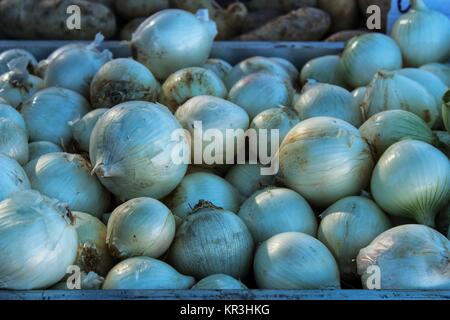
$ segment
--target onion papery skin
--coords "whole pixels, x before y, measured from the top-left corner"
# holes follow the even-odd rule
[[[357,129],[343,120],[327,117],[316,117],[303,121],[291,130],[282,142],[279,152],[280,169],[282,178],[285,184],[302,195],[310,204],[320,207],[325,207],[346,196],[357,195],[368,185],[373,165],[372,155],[369,146],[361,136]]]
[[[166,107],[148,102],[142,102],[134,101],[121,104],[110,109],[98,121],[91,135],[90,144],[90,157],[96,174],[104,186],[123,201],[139,197],[151,197],[157,199],[164,197],[176,187],[183,177],[187,169],[187,163],[176,163],[172,158],[172,152],[174,148],[189,149],[188,137],[183,137],[181,141],[173,141],[171,136],[175,130],[182,128]]]
[[[217,34],[217,30],[214,22],[208,19],[202,19],[186,11],[174,9],[163,10],[151,16],[143,22],[133,34],[131,42],[131,46],[133,57],[136,60],[147,66],[159,80],[163,80],[176,71],[183,68],[203,65],[207,60],[211,50],[214,38]]]
[[[169,289],[190,289],[195,282],[194,278],[181,274],[176,270],[166,263],[150,257],[133,257],[125,260],[116,265],[108,274],[103,285],[103,289]]]
[[[332,252],[338,263],[342,278],[354,278],[357,274],[355,259],[361,249],[369,245],[372,240],[380,234],[390,228],[391,224],[387,215],[372,200],[358,196],[354,196],[341,199],[329,207],[320,215],[321,219],[318,231],[318,238]]]
[[[18,71],[14,70],[1,75],[0,76],[0,97],[7,101],[9,105],[10,105],[17,109],[28,99],[40,90],[42,90],[45,86],[43,81],[41,78],[31,75],[27,74],[25,75],[21,73],[24,71]]]
[[[27,132],[10,119],[0,117],[0,153],[10,157],[18,161],[22,165],[27,164],[29,156],[28,145],[28,137]]]
[[[419,68],[428,71],[432,73],[436,76],[448,87],[450,87],[450,65],[449,63],[445,64],[437,63],[427,63]]]
[[[174,241],[169,252],[168,261],[171,265],[181,272],[193,276],[198,279],[215,274],[225,274],[240,279],[246,276],[250,268],[253,256],[254,243],[251,235],[248,229],[242,220],[235,214],[229,211],[212,208],[203,208],[187,216],[177,230]]]
[[[18,290],[25,290],[46,288],[56,283],[64,277],[69,266],[73,264],[77,253],[77,234],[71,222],[71,216],[65,205],[53,199],[48,198],[35,191],[22,191],[14,194],[0,203],[0,255],[1,259],[0,268],[0,288]]]
[[[33,142],[29,143],[28,147],[29,151],[29,159],[30,161],[39,157],[45,154],[52,153],[63,152],[63,150],[60,146],[48,141],[36,141],[38,142]]]
[[[81,270],[87,273],[94,272],[104,277],[114,265],[112,257],[109,252],[106,243],[106,226],[97,218],[88,213],[78,212],[73,212],[75,223],[74,225],[77,232],[78,240],[78,249],[77,257],[74,264],[79,266]]]
[[[392,228],[379,235],[366,247],[359,252],[357,259],[358,272],[361,276],[363,288],[366,288],[372,284],[370,280],[373,273],[373,267],[378,267],[381,278],[379,290],[431,290],[450,289],[449,265],[450,243],[442,234],[424,225],[409,224]]]
[[[90,137],[93,130],[98,120],[108,109],[106,108],[99,108],[89,112],[80,119],[75,121],[71,124],[71,128],[73,137],[76,142],[79,149],[86,152],[89,152],[89,147]]]
[[[377,33],[368,33],[351,39],[347,43],[341,58],[342,69],[347,83],[354,88],[367,85],[378,71],[382,70],[393,70],[400,69],[402,65],[401,51],[393,39],[383,34]]]
[[[199,172],[186,175],[174,191],[168,198],[166,203],[173,213],[179,217],[183,218],[192,213],[192,209],[201,201],[207,201],[216,206],[233,212],[237,212],[241,203],[240,195],[237,189],[226,180],[216,175],[202,172]]]
[[[2,201],[13,193],[30,189],[31,188],[30,183],[28,177],[23,169],[17,161],[5,155],[0,154],[0,168],[2,168],[0,171],[0,201]]]
[[[232,66],[227,62],[221,59],[219,59],[211,58],[206,61],[206,63],[201,67],[207,69],[214,72],[222,81],[225,81],[225,79],[228,73],[232,68]]]
[[[275,175],[261,175],[261,169],[265,168],[259,164],[250,164],[246,163],[233,166],[226,174],[225,179],[233,185],[238,191],[243,199],[247,199],[249,197],[258,190],[275,184]]]
[[[221,98],[225,98],[228,92],[222,81],[214,72],[207,69],[196,67],[192,67],[179,70],[169,76],[163,84],[161,90],[160,101],[174,111],[181,105],[192,97],[205,95],[214,96]]]
[[[315,236],[317,231],[317,221],[313,210],[303,197],[294,191],[284,188],[268,188],[256,192],[243,203],[238,213],[239,217],[244,221],[251,233],[256,243],[262,242],[277,234],[285,232],[299,232]]]
[[[1,75],[10,71],[9,66],[8,68],[8,63],[15,59],[22,57],[24,57],[28,59],[28,64],[27,68],[30,73],[32,73],[37,65],[38,64],[36,58],[29,52],[25,50],[21,49],[11,49],[9,50],[3,51],[0,55],[0,75]]]
[[[362,137],[366,139],[370,145],[374,156],[377,159],[385,152],[388,147],[397,142],[404,139],[410,139],[423,141],[432,144],[436,144],[436,139],[432,131],[422,119],[416,115],[410,112],[402,110],[387,110],[376,114],[369,118],[359,129]]]
[[[403,140],[392,145],[384,152],[374,169],[371,182],[371,193],[376,201],[387,214],[411,218],[422,224],[433,226],[436,214],[450,199],[450,161],[442,152],[425,142],[413,140]]]
[[[362,122],[361,110],[352,96],[350,92],[336,85],[317,83],[308,83],[303,89],[299,98],[295,103],[294,108],[297,112],[301,120],[303,120],[314,117],[326,116],[341,119],[351,124],[356,127],[360,126]]]
[[[80,155],[76,154],[62,153],[49,153],[31,161],[27,164],[25,168],[31,183],[31,187],[36,190],[49,197],[55,198],[68,204],[71,210],[85,212],[93,215],[99,217],[108,210],[111,198],[109,193],[101,184],[95,176],[91,175],[92,165]]]
[[[110,251],[116,258],[123,259],[129,258],[135,256],[145,256],[157,258],[164,254],[170,246],[175,235],[175,220],[171,211],[163,204],[156,199],[142,197],[130,200],[121,205],[114,210],[108,222],[106,242]]]
[[[31,141],[49,141],[64,147],[69,145],[72,137],[72,133],[69,123],[84,116],[90,109],[90,105],[84,97],[72,90],[54,87],[45,89],[38,92],[30,99],[25,102],[22,107],[21,113],[25,120],[29,136]]]
[[[129,58],[118,58],[110,61],[103,65],[95,75],[90,85],[90,100],[94,108],[110,108],[123,102],[138,100],[145,101],[155,102],[158,97],[160,90],[160,85],[151,72],[142,64]]]
[[[312,79],[320,83],[325,83],[339,86],[344,88],[348,86],[347,85],[344,74],[342,69],[340,57],[336,55],[328,55],[326,56],[318,57],[311,60],[304,65],[301,71],[300,76],[300,82],[302,85],[306,84],[308,80]]]
[[[191,289],[200,290],[237,290],[248,289],[244,284],[230,276],[223,274],[216,274],[214,275],[208,276],[202,279],[194,285]]]
[[[450,57],[450,19],[446,16],[438,11],[428,9],[423,0],[411,0],[412,8],[395,22],[391,34],[392,38],[397,42],[401,50],[405,64],[411,66],[420,66],[427,63],[438,62],[446,62]]]
[[[14,122],[17,126],[26,131],[26,126],[25,121],[22,116],[16,109],[11,106],[7,104],[4,104],[0,102],[0,118],[5,118],[10,120]]]
[[[364,107],[367,113],[366,116],[370,117],[382,111],[399,109],[411,112],[422,118],[430,128],[434,128],[439,123],[441,115],[435,101],[434,97],[421,85],[417,82],[394,72],[379,71],[375,76],[368,87],[364,100]]]
[[[326,247],[318,240],[306,234],[295,232],[286,232],[274,236],[262,243],[258,248],[255,255],[254,266],[255,278],[259,289],[298,289],[302,290],[315,289],[336,289],[340,288],[339,272],[337,264],[333,256]]]

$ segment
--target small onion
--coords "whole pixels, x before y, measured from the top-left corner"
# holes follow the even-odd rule
[[[249,270],[251,264],[254,245],[252,237],[244,222],[235,214],[229,211],[213,208],[199,208],[199,210],[187,216],[176,232],[175,239],[169,252],[168,260],[170,264],[183,273],[193,276],[197,278],[202,278],[211,275],[221,273],[232,276],[239,279],[245,277]]]
[[[221,79],[214,72],[207,69],[196,67],[191,67],[189,68],[181,69],[170,75],[162,85],[160,101],[172,110],[174,110],[192,97],[204,95],[215,96],[221,98],[225,98],[227,94],[227,90]]]
[[[31,141],[48,141],[63,146],[69,146],[72,136],[71,129],[69,123],[84,116],[89,111],[90,107],[85,98],[74,91],[61,88],[48,88],[38,92],[30,99],[25,102],[22,107],[21,112],[25,120],[29,136]]]
[[[72,210],[77,211],[85,212],[93,215],[99,217],[108,209],[110,200],[110,194],[105,190],[96,177],[90,174],[92,169],[91,164],[80,155],[61,152],[46,154],[34,160],[27,164],[26,169],[32,188],[47,196],[54,198],[67,203]]]
[[[290,91],[285,80],[272,74],[260,72],[246,76],[234,84],[229,93],[228,100],[236,104],[245,109],[251,120],[260,113],[268,109],[277,107],[288,106],[290,105]]]
[[[232,167],[226,174],[225,179],[229,182],[238,190],[242,197],[242,198],[246,199],[252,195],[256,191],[265,187],[273,185],[275,182],[275,175],[263,175],[261,171],[264,167],[259,164],[250,164],[239,164]]]
[[[89,112],[80,119],[75,121],[71,123],[71,128],[73,137],[76,142],[79,149],[86,152],[89,152],[89,145],[91,134],[98,120],[108,109],[106,108],[99,108]]]
[[[150,198],[136,198],[126,202],[115,209],[112,213],[108,222],[106,242],[110,251],[115,258],[124,259],[136,256],[147,256],[157,258],[164,254],[170,246],[175,235],[175,220],[173,215],[169,209],[163,204],[157,200]]]
[[[74,225],[77,232],[78,240],[78,250],[77,257],[74,264],[79,266],[82,271],[87,272],[94,272],[104,277],[113,266],[113,260],[106,245],[106,226],[97,218],[89,214],[81,212],[73,212],[75,223]]]
[[[300,81],[303,86],[310,79],[314,80],[320,83],[326,83],[340,86],[345,88],[347,86],[344,74],[342,69],[340,57],[336,55],[328,55],[326,56],[318,57],[311,60],[304,65],[301,71],[300,76]]]
[[[376,33],[370,33],[355,37],[348,41],[341,58],[342,69],[345,77],[348,84],[355,88],[369,84],[375,74],[382,69],[387,70],[395,70],[401,68],[402,62],[401,52],[394,40],[384,34]]]
[[[450,19],[440,12],[428,9],[423,0],[411,0],[411,9],[396,21],[392,29],[391,36],[398,44],[401,50],[405,64],[412,66],[419,66],[427,63],[436,62],[446,62],[450,57]]]
[[[215,275],[208,276],[202,279],[194,285],[191,289],[200,290],[230,290],[235,289],[233,290],[247,289],[247,287],[239,281],[230,276],[223,274],[213,274]]]
[[[183,177],[187,168],[187,164],[174,162],[172,153],[177,149],[189,149],[189,144],[186,137],[182,137],[182,141],[173,141],[172,135],[175,130],[181,129],[180,125],[166,107],[148,102],[133,101],[123,103],[108,110],[98,121],[91,135],[90,144],[90,157],[94,167],[93,171],[99,177],[101,182],[114,194],[123,201],[138,197],[150,197],[158,199],[168,194],[176,187]]]
[[[37,62],[35,57],[29,52],[25,50],[21,49],[12,49],[4,51],[0,54],[0,75],[1,75],[9,71],[8,63],[15,59],[22,57],[24,57],[28,60],[27,69],[30,73],[33,73],[38,63]]]
[[[6,156],[0,153],[0,201],[2,201],[8,197],[12,194],[16,192],[30,189],[30,183],[28,177],[23,169],[17,161]]]
[[[270,57],[269,59],[275,62],[285,69],[285,70],[288,74],[290,76],[291,80],[293,83],[297,81],[299,76],[299,72],[295,65],[293,63],[286,59],[278,57]]]
[[[448,132],[450,133],[450,90],[446,92],[443,98],[442,110],[442,114],[444,125]]]
[[[450,199],[450,161],[443,153],[425,142],[413,140],[403,140],[392,145],[383,154],[374,169],[371,182],[371,191],[375,200],[388,214],[412,218],[422,224],[433,226],[436,214]]]
[[[448,87],[450,87],[450,64],[430,63],[422,66],[419,68],[428,71],[432,73],[436,76]]]
[[[159,12],[151,16],[143,22],[133,34],[131,45],[133,58],[147,66],[159,80],[163,80],[176,71],[183,68],[202,65],[207,61],[213,42],[214,37],[217,35],[217,29],[215,23],[208,18],[207,11],[199,11],[196,16],[186,11],[174,9],[167,9]]]
[[[46,288],[56,283],[63,278],[68,267],[73,264],[77,253],[77,235],[73,223],[73,217],[66,206],[53,199],[48,198],[35,191],[23,191],[15,194],[0,203],[0,255],[0,288],[17,290]]]
[[[228,73],[232,68],[232,66],[227,62],[221,59],[208,59],[204,65],[201,67],[207,69],[214,72],[222,81],[224,81]]]
[[[367,288],[374,284],[370,281],[374,272],[373,267],[378,268],[380,278],[379,289],[399,290],[408,289],[425,290],[450,289],[449,265],[450,251],[450,242],[440,233],[426,226],[411,224],[392,228],[379,235],[366,247],[359,252],[357,259],[358,272],[361,276],[363,287]]]
[[[421,85],[417,82],[394,72],[380,71],[375,76],[368,87],[364,102],[367,117],[370,117],[382,111],[398,109],[409,111],[420,117],[426,122],[429,127],[435,127],[439,122],[440,116],[440,112],[436,104],[434,97]]]
[[[29,158],[28,143],[28,139],[27,132],[10,119],[0,118],[0,153],[10,157],[18,161],[22,165],[26,164]]]
[[[113,59],[103,65],[94,76],[90,85],[90,100],[94,108],[109,108],[123,102],[137,100],[155,102],[158,96],[160,89],[160,85],[151,72],[142,64],[130,58]]]
[[[254,269],[255,277],[258,288],[265,289],[334,289],[340,288],[339,270],[336,262],[333,256],[326,247],[318,240],[306,234],[295,232],[286,232],[274,236],[262,243],[256,251],[254,263]]]
[[[102,289],[190,289],[195,282],[193,277],[183,275],[166,263],[149,257],[134,257],[123,261],[116,265],[108,274],[103,285]]]
[[[388,147],[397,142],[404,139],[411,139],[423,141],[432,144],[436,144],[436,138],[431,130],[421,118],[410,112],[402,110],[387,110],[376,114],[369,118],[359,129],[362,137],[366,139],[370,145],[375,158],[378,159],[385,151]]]
[[[361,136],[357,129],[343,120],[327,117],[318,117],[305,120],[292,129],[284,139],[279,151],[280,170],[285,184],[292,189],[298,192],[311,203],[320,207],[325,207],[344,197],[359,194],[369,183],[373,162],[369,146]]]
[[[325,116],[341,119],[351,124],[356,127],[360,126],[362,122],[361,110],[351,94],[347,90],[335,85],[320,83],[309,82],[303,89],[300,96],[293,107],[297,112],[301,120],[303,120],[314,117]]]
[[[318,231],[318,239],[327,246],[337,260],[339,267],[342,276],[351,278],[356,275],[356,265],[355,260],[360,250],[368,245],[377,236],[391,227],[390,221],[386,215],[372,200],[363,197],[353,196],[341,199],[329,207],[320,215],[321,221]]]
[[[26,126],[25,121],[22,116],[16,109],[11,106],[7,104],[4,104],[0,102],[0,118],[5,118],[10,120],[14,122],[17,126],[26,131]]]
[[[238,213],[239,217],[244,221],[252,235],[254,240],[258,243],[266,240],[277,234],[285,232],[299,232],[315,236],[317,231],[317,221],[314,212],[304,198],[294,191],[284,188],[267,188],[254,194],[243,203]]]
[[[29,143],[28,147],[29,151],[29,159],[30,161],[39,157],[45,154],[52,153],[63,152],[63,150],[60,146],[48,141],[36,141],[38,142],[33,142]]]
[[[167,204],[173,213],[179,217],[183,218],[192,212],[193,208],[197,206],[202,201],[207,201],[217,207],[234,212],[238,210],[241,202],[239,191],[226,180],[216,175],[202,172],[186,175],[172,194],[168,197]]]

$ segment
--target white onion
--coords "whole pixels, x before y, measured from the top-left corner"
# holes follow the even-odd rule
[[[191,133],[192,142],[191,145],[193,152],[193,157],[196,155],[195,152],[201,145],[202,154],[205,154],[212,146],[216,146],[218,142],[208,140],[207,135],[195,135],[195,122],[201,121],[203,133],[209,129],[219,130],[223,137],[226,137],[226,130],[231,129],[235,130],[239,129],[246,130],[249,124],[249,118],[245,110],[233,103],[223,99],[211,96],[198,96],[190,99],[177,109],[175,116],[182,126]],[[241,139],[232,144],[224,142],[223,150],[215,150],[215,155],[214,159],[206,159],[202,157],[202,164],[209,165],[225,164],[227,158],[234,158],[235,152],[243,148]],[[194,159],[194,164],[200,164]]]
[[[22,107],[21,112],[25,120],[29,136],[31,141],[49,141],[64,147],[69,145],[72,135],[69,123],[84,116],[89,111],[90,107],[85,98],[74,91],[61,88],[48,88],[38,92],[30,99],[25,102]]]
[[[375,200],[388,214],[412,218],[422,224],[433,226],[436,214],[450,199],[450,161],[443,153],[425,142],[413,140],[404,140],[394,144],[386,150],[379,160],[373,172],[371,183],[371,191]]]
[[[22,116],[16,109],[11,106],[7,104],[4,104],[0,102],[0,118],[5,118],[10,120],[14,122],[17,126],[26,131],[26,126],[25,121]]]
[[[239,217],[244,221],[251,233],[256,243],[262,242],[277,234],[285,232],[301,232],[315,237],[317,230],[317,221],[314,212],[304,198],[294,191],[284,188],[268,188],[255,193],[243,203],[238,213]]]
[[[109,61],[102,66],[94,76],[90,85],[90,100],[94,108],[109,108],[123,102],[137,100],[155,102],[158,96],[160,89],[160,85],[151,72],[142,64],[130,58],[122,58]]]
[[[46,87],[60,87],[73,90],[88,98],[89,96],[90,83],[97,72],[104,64],[112,59],[112,53],[107,50],[101,52],[97,49],[103,41],[103,35],[97,34],[94,42],[87,46],[75,47],[64,51],[58,54],[54,59],[50,61],[45,72],[45,83]]]
[[[300,96],[293,107],[297,112],[301,120],[303,120],[314,117],[325,116],[341,119],[351,124],[356,127],[360,126],[362,122],[361,110],[351,94],[347,90],[335,85],[320,83],[308,82],[303,88]]]
[[[207,201],[218,207],[234,212],[238,211],[241,201],[239,191],[226,180],[214,174],[201,172],[187,174],[178,186],[168,198],[166,203],[173,213],[179,217],[183,218],[190,214],[197,205],[202,201]]]
[[[85,212],[93,215],[99,217],[108,209],[110,202],[110,194],[105,190],[96,177],[90,174],[92,168],[91,164],[80,155],[60,152],[47,154],[33,160],[27,164],[26,169],[32,188],[47,196],[60,200],[68,204],[71,210]]]
[[[208,276],[202,279],[194,285],[191,289],[202,290],[231,290],[248,289],[244,284],[230,276],[223,274],[216,274],[214,275]]]
[[[364,100],[364,107],[367,113],[366,116],[370,117],[382,111],[398,109],[405,110],[413,113],[420,117],[426,122],[429,127],[435,127],[439,122],[440,116],[440,112],[436,104],[434,97],[421,85],[417,82],[394,72],[380,71],[375,76],[368,87]]]
[[[423,141],[432,144],[436,143],[436,139],[431,130],[421,118],[410,112],[402,110],[387,110],[376,114],[369,118],[359,129],[360,132],[363,138],[365,138],[371,147],[374,157],[377,159],[383,154],[388,147],[397,142],[404,139],[411,139]]]
[[[61,54],[67,51],[77,48],[84,48],[89,45],[79,42],[80,43],[76,42],[75,43],[71,43],[60,47],[51,53],[46,59],[39,61],[35,71],[36,75],[44,79],[45,78],[45,74],[49,64],[54,60]]]
[[[284,70],[288,73],[292,82],[294,83],[298,80],[299,74],[299,72],[295,65],[290,61],[286,59],[279,57],[270,57],[269,59],[275,62],[285,69]]]
[[[355,260],[360,250],[365,247],[377,236],[391,227],[390,221],[384,212],[371,200],[364,197],[356,196],[352,196],[341,199],[329,207],[320,215],[321,221],[318,231],[318,239],[327,246],[337,260],[342,277],[352,277],[356,275],[356,265]]]
[[[33,72],[37,64],[36,58],[29,52],[25,50],[21,49],[12,49],[4,51],[0,54],[0,75],[1,75],[9,71],[8,63],[15,59],[22,57],[25,57],[28,61],[28,63],[27,68],[29,72]]]
[[[89,152],[89,145],[91,134],[98,120],[108,109],[106,108],[99,108],[85,114],[81,119],[76,120],[71,124],[71,128],[73,137],[76,142],[79,149],[86,152]]]
[[[46,288],[54,284],[64,277],[67,268],[74,262],[77,252],[77,235],[72,221],[73,217],[65,205],[53,199],[48,198],[34,191],[25,191],[16,193],[0,203],[0,260],[0,288],[17,290]]]
[[[8,156],[16,160],[23,165],[27,163],[29,158],[28,143],[28,139],[27,132],[10,119],[2,118],[0,116],[0,153]]]
[[[207,69],[196,67],[192,67],[181,69],[170,75],[162,85],[161,92],[160,102],[167,106],[172,110],[174,110],[192,97],[204,95],[214,96],[221,98],[225,98],[227,94],[227,90],[221,79],[214,72]]]
[[[450,133],[450,90],[448,91],[447,91],[443,98],[442,110],[442,114],[444,125],[448,132]]]
[[[232,66],[227,62],[221,59],[217,59],[211,58],[206,61],[206,63],[201,67],[207,69],[214,72],[222,81],[224,81],[228,73],[232,68]]]
[[[375,74],[382,69],[387,70],[393,70],[400,69],[402,65],[401,51],[393,39],[383,34],[377,33],[368,33],[351,39],[347,43],[341,58],[342,69],[347,83],[355,88],[369,84]]]
[[[279,150],[280,168],[284,182],[287,186],[301,194],[311,204],[321,207],[325,207],[346,196],[359,194],[369,183],[373,162],[369,146],[361,136],[357,129],[343,120],[326,117],[317,117],[303,121],[291,130],[285,138]]]
[[[20,191],[26,190],[31,188],[29,180],[24,170],[17,161],[6,156],[0,153],[0,168],[2,168],[0,171],[0,201],[2,201],[9,196],[14,193]]]
[[[250,164],[246,163],[233,166],[226,174],[225,179],[233,185],[239,192],[244,199],[246,199],[252,195],[256,191],[265,187],[273,185],[275,182],[275,175],[262,175],[260,170],[264,167],[259,164]]]
[[[380,284],[379,289],[401,290],[406,289],[427,290],[450,289],[449,263],[450,251],[450,242],[438,232],[428,227],[421,225],[410,224],[396,227],[384,232],[372,241],[370,245],[360,251],[357,258],[358,272],[361,276],[364,289],[374,284],[370,281],[373,274],[373,267],[379,268]]]
[[[181,129],[180,125],[166,107],[148,102],[133,101],[120,104],[107,111],[98,121],[91,135],[90,144],[90,157],[94,166],[93,170],[107,188],[123,201],[138,197],[150,197],[158,199],[170,193],[180,182],[186,171],[188,165],[176,163],[172,158],[172,152],[178,148],[189,149],[189,145],[186,136],[180,141],[173,141],[172,135],[175,130]]]
[[[94,272],[104,277],[113,266],[113,260],[108,250],[106,243],[106,226],[97,218],[89,214],[81,212],[73,212],[78,239],[78,249],[77,257],[74,264],[79,266],[82,271],[87,272]]]
[[[277,107],[288,106],[290,105],[290,91],[285,80],[269,73],[258,72],[244,77],[235,83],[230,90],[228,97],[228,100],[242,107],[248,114],[251,120],[260,113],[268,109]]]
[[[427,63],[436,62],[446,62],[450,57],[450,19],[445,15],[438,11],[430,10],[425,4],[423,0],[411,0],[411,9],[397,20],[392,29],[391,35],[398,44],[401,50],[405,64],[412,66],[419,66]]]
[[[436,76],[448,87],[450,87],[450,64],[431,63],[427,63],[419,68],[428,71],[432,73]]]
[[[245,277],[249,270],[251,264],[254,245],[252,237],[244,222],[235,214],[229,211],[213,208],[199,208],[199,210],[186,217],[182,224],[178,227],[174,241],[169,252],[168,260],[171,265],[181,272],[198,278],[202,278],[211,275],[221,273],[232,276],[239,279]]]
[[[207,60],[212,46],[213,40],[217,33],[216,25],[203,11],[199,11],[196,16],[186,11],[174,9],[163,10],[151,16],[143,22],[133,34],[131,42],[131,47],[133,54],[133,58],[147,66],[159,80],[163,80],[176,71],[183,68],[203,65]]]
[[[163,204],[157,200],[150,198],[135,198],[124,203],[116,208],[112,213],[107,226],[107,233],[106,242],[110,251],[115,258],[124,259],[135,256],[147,256],[157,258],[164,254],[170,246],[175,235],[175,220],[171,211]]]
[[[176,270],[166,263],[149,257],[134,257],[123,261],[116,265],[108,274],[103,285],[103,289],[189,289],[195,282],[194,278],[181,274]]]
[[[43,155],[46,154],[50,153],[63,152],[63,149],[59,146],[51,142],[45,141],[39,141],[35,142],[32,142],[28,144],[29,154],[29,161],[38,158]]]
[[[255,278],[259,289],[298,289],[302,290],[315,289],[336,289],[340,287],[339,272],[337,264],[333,256],[326,247],[318,240],[306,234],[295,232],[286,232],[274,236],[262,243],[257,250],[255,255],[254,266]]]
[[[300,81],[303,86],[309,79],[315,80],[320,83],[326,83],[340,86],[345,88],[347,86],[344,74],[342,69],[340,57],[336,55],[325,55],[327,56],[318,57],[311,60],[304,65],[301,71],[300,76]]]

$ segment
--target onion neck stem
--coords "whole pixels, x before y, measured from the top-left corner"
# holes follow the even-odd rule
[[[424,0],[410,0],[411,4],[411,8],[414,10],[422,11],[424,10],[428,10],[428,8],[423,1]]]

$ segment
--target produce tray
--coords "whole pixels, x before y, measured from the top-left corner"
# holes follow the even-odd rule
[[[297,66],[301,67],[308,61],[313,58],[326,55],[338,54],[344,47],[344,43],[340,42],[265,42],[223,41],[219,41],[214,43],[211,54],[211,58],[220,58],[234,64],[246,58],[257,55],[260,56],[272,56],[281,57],[289,60]],[[44,59],[53,51],[62,46],[71,43],[81,41],[50,41],[22,40],[0,40],[0,52],[11,49],[18,48],[27,50],[33,54],[38,59]],[[120,41],[105,41],[100,48],[111,50],[115,57],[129,57],[131,52],[126,42]]]

